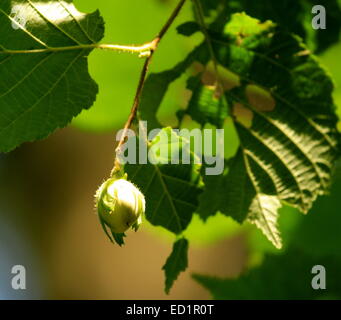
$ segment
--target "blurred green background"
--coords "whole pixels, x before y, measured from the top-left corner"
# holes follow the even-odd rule
[[[0,156],[0,298],[89,299],[207,299],[211,295],[190,278],[192,272],[209,274],[224,277],[235,277],[248,266],[260,263],[263,253],[276,251],[271,245],[253,226],[247,225],[240,226],[229,218],[219,215],[212,217],[205,224],[195,215],[186,235],[191,242],[188,270],[180,276],[169,296],[163,293],[164,276],[161,268],[170,252],[174,238],[170,233],[149,225],[146,221],[138,233],[130,232],[123,249],[111,244],[103,233],[94,210],[93,196],[97,187],[110,172],[114,156],[115,132],[122,127],[129,114],[143,60],[134,55],[97,50],[91,54],[89,60],[90,74],[99,85],[100,92],[93,107],[76,118],[70,127],[57,132],[44,141],[26,144],[9,154]],[[80,11],[89,12],[99,9],[106,22],[106,33],[103,43],[129,44],[141,44],[152,39],[166,20],[176,2],[172,0],[132,0],[128,1],[88,0],[74,0],[75,5]],[[293,209],[282,208],[280,222],[285,244],[306,224],[311,224],[322,215],[327,216],[325,230],[326,235],[332,229],[328,244],[341,243],[337,232],[341,219],[337,212],[337,194],[341,193],[340,183],[333,191],[334,201],[324,200],[315,206],[310,217],[306,218]],[[196,36],[190,40],[177,35],[175,27],[191,18],[191,7],[187,5],[161,44],[154,58],[151,71],[156,72],[170,68],[185,56],[201,38]],[[184,78],[172,84],[159,115],[163,124],[174,122],[174,112],[186,103],[189,94],[184,89]],[[333,76],[336,85],[335,102],[341,106],[341,43],[331,48],[320,57]],[[27,272],[27,291],[15,291],[10,288],[11,267],[16,264],[25,265]],[[226,144],[227,156],[234,154],[238,141],[228,122],[226,128]],[[304,245],[307,240],[314,241],[314,228],[308,228],[307,235],[296,240]],[[338,248],[326,245],[331,252]],[[337,111],[341,117],[341,107]]]

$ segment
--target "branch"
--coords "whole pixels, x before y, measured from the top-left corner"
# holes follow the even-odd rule
[[[122,136],[117,146],[116,150],[116,155],[119,153],[121,152],[121,148],[125,141],[128,130],[131,126],[133,122],[136,117],[142,93],[147,76],[150,64],[151,64],[152,58],[160,42],[169,29],[181,10],[186,1],[187,0],[181,0],[161,30],[155,38],[151,43],[150,49],[150,53],[147,57],[142,69],[136,93],[131,111],[123,130]],[[115,163],[112,173],[121,169],[121,165],[118,160],[117,156],[116,156]]]

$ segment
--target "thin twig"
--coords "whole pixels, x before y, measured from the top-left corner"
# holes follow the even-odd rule
[[[121,148],[125,141],[127,133],[133,122],[136,117],[142,93],[147,76],[150,64],[152,60],[153,55],[157,48],[160,42],[171,26],[175,19],[178,15],[186,1],[187,0],[181,0],[161,30],[152,42],[151,41],[150,53],[147,57],[142,69],[140,77],[138,86],[131,111],[127,121],[124,127],[121,138],[117,146],[116,151],[116,155],[121,152]],[[121,166],[117,156],[116,156],[114,168],[112,173],[117,170],[120,170]]]

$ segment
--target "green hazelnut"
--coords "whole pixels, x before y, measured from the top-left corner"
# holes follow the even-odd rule
[[[131,227],[136,230],[142,221],[142,216],[145,211],[145,201],[144,196],[135,185],[123,178],[110,178],[101,185],[96,195],[96,201],[99,217],[103,225],[104,224],[110,228],[113,234],[121,234],[128,230]]]

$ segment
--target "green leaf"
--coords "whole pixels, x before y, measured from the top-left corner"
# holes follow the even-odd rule
[[[184,238],[181,238],[174,243],[172,252],[171,253],[162,269],[164,270],[166,279],[165,280],[165,292],[168,294],[175,281],[178,277],[181,272],[186,270],[188,265],[188,240]]]
[[[223,176],[204,178],[212,187],[206,187],[200,198],[199,214],[205,219],[216,209],[240,222],[246,219],[257,225],[275,246],[280,247],[281,243],[277,227],[278,211],[282,200],[306,213],[318,195],[325,193],[328,189],[334,163],[339,155],[340,147],[340,136],[336,129],[337,119],[332,98],[333,84],[329,76],[299,38],[282,31],[268,22],[263,24],[242,14],[237,14],[225,28],[225,35],[211,35],[209,40],[212,44],[217,66],[225,68],[240,79],[233,85],[224,89],[224,96],[228,104],[240,142],[240,149],[231,164],[230,171],[225,172]],[[208,104],[206,96],[194,91],[195,103],[191,103],[185,112],[201,122],[205,121],[217,126],[217,118],[223,122],[221,108],[217,99]],[[207,199],[217,199],[209,212],[204,212],[203,208],[207,208]]]
[[[335,299],[340,299],[341,285],[341,276],[340,272],[341,264],[339,260],[332,258],[327,258],[319,259],[313,258],[298,250],[292,249],[288,252],[281,255],[268,255],[265,259],[260,267],[252,270],[236,279],[222,279],[214,277],[195,274],[192,276],[197,282],[210,291],[214,299],[224,300],[255,299],[259,300],[310,299],[322,299],[325,297]],[[326,273],[326,290],[314,290],[311,285],[312,280],[315,275],[311,273],[314,265],[321,265],[325,267]]]
[[[163,145],[160,143],[160,150],[170,149],[167,160],[162,157],[163,153],[157,151],[153,152],[156,164],[125,164],[125,171],[128,175],[128,179],[135,183],[145,196],[146,202],[146,217],[150,223],[156,226],[161,226],[176,234],[179,234],[186,229],[192,218],[193,213],[196,209],[198,205],[198,197],[201,192],[197,180],[199,176],[200,166],[193,164],[169,164],[172,154],[178,152],[181,145],[185,146],[187,142],[184,138],[177,135],[174,131],[169,128],[164,128],[153,140],[150,144],[148,153],[152,153],[151,146],[157,147],[160,135],[164,133],[169,137],[169,142]],[[190,158],[193,160],[194,155],[190,153]]]
[[[76,9],[70,0],[41,1],[33,0],[18,1],[2,0],[0,6],[0,27],[1,31],[0,40],[0,151],[8,152],[24,142],[45,138],[56,129],[66,126],[81,110],[89,108],[95,102],[98,87],[88,74],[87,57],[91,50],[81,46],[96,43],[103,37],[104,23],[98,12],[90,14],[83,14]],[[79,46],[79,50],[62,50],[69,46]],[[43,52],[31,52],[41,48]]]

